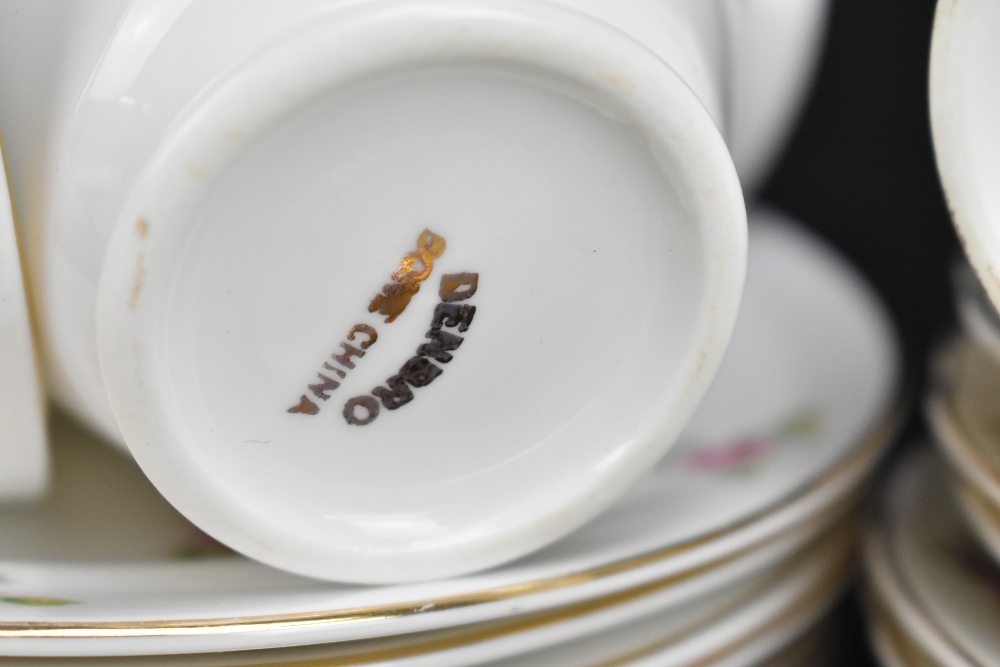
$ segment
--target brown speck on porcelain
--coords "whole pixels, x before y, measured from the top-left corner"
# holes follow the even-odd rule
[[[145,275],[144,260],[143,253],[140,253],[137,258],[136,264],[133,275],[133,280],[128,305],[129,309],[134,309],[137,303],[143,288]]]

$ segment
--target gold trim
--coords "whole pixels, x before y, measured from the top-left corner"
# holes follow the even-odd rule
[[[937,437],[947,457],[962,469],[968,464],[978,469],[1000,488],[1000,470],[983,448],[990,448],[982,442],[984,409],[976,406],[970,402],[970,393],[977,388],[968,386],[971,381],[966,370],[969,364],[987,364],[992,367],[995,363],[977,344],[966,339],[959,339],[946,346],[937,356],[938,364],[943,367],[950,364],[956,367],[943,374],[942,388],[931,392],[926,403],[932,412],[937,404],[953,437],[948,439],[946,432]],[[971,460],[962,462],[960,458],[963,454]]]
[[[801,615],[802,605],[820,607],[832,600],[838,590],[842,589],[846,578],[856,567],[855,549],[845,546],[836,566],[822,576],[823,577],[792,603],[791,607],[762,626],[754,628],[746,634],[692,663],[685,667],[703,667],[711,665],[745,647],[761,634],[783,627]],[[648,657],[676,642],[680,637],[673,634],[656,642],[606,661],[593,664],[588,667],[613,667]],[[815,557],[817,552],[839,537],[838,533],[857,532],[856,520],[849,519],[835,527],[815,541],[803,552],[792,558],[793,562],[807,560],[810,556]],[[786,562],[765,584],[764,588],[780,580],[790,562]],[[753,598],[755,593],[731,605],[726,611],[733,611]]]
[[[683,543],[629,559],[584,571],[476,592],[407,603],[338,610],[228,618],[111,622],[0,622],[0,638],[80,638],[200,635],[304,628],[330,624],[381,620],[455,609],[566,588],[628,571],[672,557],[735,532],[793,504],[800,498],[857,466],[866,467],[873,464],[908,412],[909,401],[904,395],[852,452],[836,466],[778,504],[760,511],[732,525]],[[734,554],[673,576],[672,581],[678,582],[734,559],[768,542],[764,540]]]
[[[996,533],[1000,536],[1000,509],[989,498],[986,494],[979,489],[971,482],[965,479],[961,479],[959,493],[967,496],[966,502],[970,504],[974,510],[981,514],[983,520],[987,522]]]
[[[714,569],[709,563],[692,571],[668,577],[627,590],[571,605],[507,620],[484,622],[482,627],[472,631],[441,631],[449,636],[409,645],[348,656],[338,656],[295,661],[281,660],[280,664],[289,667],[350,667],[448,650],[535,630],[609,609],[650,595]],[[815,556],[831,542],[844,539],[853,527],[854,522],[848,519],[810,541],[804,549],[776,564],[775,570],[760,587],[781,579],[786,567]],[[747,594],[742,600],[730,604],[720,613],[696,626],[701,628],[753,598],[754,594]],[[280,663],[270,662],[253,662],[244,667],[270,667]],[[622,658],[620,657],[593,667],[617,664]],[[755,548],[749,548],[739,555],[744,555]],[[739,556],[734,556],[726,560],[737,560]]]
[[[960,470],[972,465],[989,478],[1000,489],[1000,472],[984,453],[980,451],[976,443],[977,437],[969,430],[976,431],[974,427],[965,422],[973,417],[963,415],[964,411],[959,408],[957,404],[961,399],[950,393],[936,398],[940,401],[940,409],[955,437],[951,438],[943,437],[939,438],[939,442],[942,446],[949,461],[953,461]],[[963,454],[969,461],[960,460]],[[936,397],[931,397],[932,403]]]
[[[869,590],[865,596],[870,617],[869,626],[869,632],[873,635],[880,631],[892,650],[896,653],[896,657],[908,667],[940,667],[940,663],[935,660],[907,634],[883,601],[875,594]],[[878,641],[873,642],[878,653]]]
[[[376,662],[408,658],[458,648],[539,629],[598,612],[645,597],[697,576],[701,571],[670,576],[638,587],[563,607],[498,621],[487,621],[462,628],[453,628],[412,635],[333,643],[324,645],[219,653],[145,657],[152,667],[183,664],[221,667],[238,664],[242,667],[356,667]],[[802,548],[767,568],[764,580],[739,599],[692,626],[686,632],[709,626],[781,579],[794,564],[817,557],[835,543],[850,542],[857,523],[855,515],[849,515],[814,537]],[[52,664],[64,664],[72,660],[74,665],[112,665],[135,660],[128,657],[52,659]],[[324,650],[353,647],[360,649],[350,654],[318,656]],[[294,652],[313,652],[313,657],[295,658]],[[381,648],[364,651],[376,641]],[[845,562],[851,549],[845,546]],[[39,664],[48,664],[50,660],[40,659]],[[795,610],[799,611],[802,604],[795,604]],[[828,579],[825,575],[817,587]],[[702,570],[712,569],[707,565]]]

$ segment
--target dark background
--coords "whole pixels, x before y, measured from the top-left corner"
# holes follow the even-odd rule
[[[812,94],[784,157],[763,192],[762,199],[794,215],[845,254],[871,280],[892,313],[904,345],[911,393],[918,399],[925,383],[925,364],[930,349],[955,325],[948,280],[950,262],[961,254],[937,176],[930,133],[927,86],[930,39],[935,4],[933,0],[833,0],[825,50]],[[877,663],[869,654],[856,592],[838,608],[838,665],[873,665]],[[902,433],[897,449],[926,433],[917,409]]]

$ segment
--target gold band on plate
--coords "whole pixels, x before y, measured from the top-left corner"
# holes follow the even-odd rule
[[[893,667],[892,662],[900,663],[904,667],[942,667],[934,660],[918,645],[909,637],[888,609],[886,604],[870,589],[865,596],[870,617],[869,630],[878,654],[889,663],[888,667]],[[882,655],[884,652],[890,655]]]
[[[625,572],[664,560],[726,536],[778,512],[814,490],[857,468],[866,468],[875,462],[909,410],[909,400],[904,396],[898,400],[876,426],[847,457],[831,469],[778,504],[764,509],[736,523],[680,544],[614,563],[571,574],[434,599],[350,609],[228,618],[106,622],[0,622],[0,638],[94,638],[198,635],[300,628],[330,624],[380,620],[460,608],[565,588]],[[762,545],[758,542],[740,552],[619,595],[625,595],[652,586],[650,591],[680,582],[736,559]],[[597,604],[597,601],[586,601],[580,605]]]
[[[856,567],[855,549],[845,548],[845,552],[831,569],[798,600],[794,606],[762,626],[756,627],[746,634],[685,667],[707,667],[745,647],[762,634],[781,628],[792,622],[802,614],[802,606],[817,608],[831,601],[843,587],[848,576]],[[751,591],[729,605],[711,620],[716,620],[746,604],[781,580],[787,569],[796,563],[817,557],[820,552],[828,549],[831,542],[852,541],[856,533],[856,518],[849,517],[816,540],[805,550],[786,562]],[[633,662],[656,653],[681,639],[683,633],[662,638],[654,643],[589,667],[612,667]],[[701,624],[704,628],[710,621]]]
[[[290,667],[351,667],[377,662],[423,655],[483,642],[538,629],[609,609],[659,592],[714,568],[710,564],[693,571],[668,577],[624,591],[554,609],[505,620],[484,622],[481,627],[471,631],[462,629],[434,631],[439,637],[381,650],[377,649],[354,654],[301,660],[282,659],[280,664]],[[850,517],[811,542],[804,551],[796,554],[781,565],[789,566],[815,556],[831,544],[849,538],[855,523]],[[786,567],[778,567],[758,586],[709,618],[685,631],[690,632],[707,625],[751,600],[781,578]],[[657,650],[678,640],[683,632],[644,648],[635,655],[621,656],[590,667],[609,667]],[[243,667],[267,667],[278,663],[270,662],[249,663]],[[746,554],[742,553],[725,558],[727,562]],[[841,566],[836,574],[843,574]]]
[[[962,479],[959,484],[960,505],[971,506],[980,516],[983,521],[988,522],[997,535],[1000,535],[1000,509],[990,499],[987,495],[967,479]]]
[[[966,470],[970,465],[991,480],[994,485],[1000,488],[1000,470],[972,443],[977,439],[968,431],[973,430],[965,421],[971,418],[963,415],[964,411],[956,407],[958,399],[953,395],[940,398],[931,398],[929,411],[939,411],[938,422],[942,428],[950,430],[953,437],[942,437],[940,441],[947,457],[960,470]]]
[[[243,667],[357,667],[373,663],[404,659],[463,647],[539,629],[598,612],[648,596],[694,577],[712,567],[706,566],[697,572],[687,572],[648,583],[638,587],[567,606],[497,621],[487,621],[468,627],[439,630],[400,636],[309,646],[237,652],[240,662],[227,662],[233,654],[197,654],[173,656],[145,656],[151,667],[163,667],[182,664],[220,667],[238,664]],[[649,646],[592,667],[605,667],[658,650],[678,640],[684,635],[704,628],[745,604],[780,580],[789,568],[850,541],[856,530],[856,516],[844,513],[856,504],[858,494],[852,494],[836,505],[837,512],[827,512],[813,520],[815,524],[828,525],[835,516],[841,520],[810,540],[805,547],[769,568],[769,573],[752,589],[706,618]],[[842,557],[840,562],[801,602],[807,602],[824,594],[836,573],[842,583],[850,559]],[[112,667],[119,662],[134,660],[126,657],[74,658],[73,665],[105,665]],[[738,650],[753,638],[745,637],[724,648],[720,653]],[[322,654],[331,649],[350,649],[352,644],[358,651],[338,655]],[[726,558],[727,562],[764,545],[756,545],[737,555]],[[789,614],[785,614],[774,622],[787,622]],[[382,644],[382,648],[367,648],[376,641]],[[770,624],[759,630],[770,630]],[[799,612],[801,604],[792,611]],[[56,665],[67,664],[57,660]],[[699,667],[700,662],[689,667]]]

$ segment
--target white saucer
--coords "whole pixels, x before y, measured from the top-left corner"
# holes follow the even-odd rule
[[[855,273],[806,233],[780,223],[760,221],[752,228],[747,296],[731,352],[682,444],[609,511],[569,537],[532,556],[494,570],[445,581],[381,587],[366,587],[321,583],[283,573],[235,556],[183,562],[126,558],[130,563],[56,562],[60,552],[47,548],[15,554],[21,561],[0,560],[3,596],[14,598],[68,600],[73,604],[48,606],[0,605],[0,653],[83,655],[262,648],[293,643],[317,643],[419,631],[489,620],[581,601],[668,577],[730,564],[729,575],[737,578],[739,559],[769,544],[775,559],[805,541],[835,515],[875,461],[892,432],[898,363],[894,338],[883,311]],[[112,487],[117,474],[134,480],[139,472],[122,458],[105,482],[85,488]],[[158,509],[164,534],[177,534],[177,516]],[[82,496],[73,507],[83,515],[91,511]],[[129,537],[103,538],[110,548]],[[54,527],[51,539],[69,538]],[[29,520],[16,530],[31,532]]]
[[[794,564],[781,566],[780,575],[730,609],[729,613],[695,632],[673,633],[669,615],[657,615],[578,641],[504,663],[513,667],[570,667],[612,664],[625,666],[654,665],[754,665],[779,651],[816,622],[840,592],[850,568],[853,540],[853,526],[849,524],[820,542]]]
[[[548,666],[615,663],[700,664],[702,659],[740,656],[739,664],[753,664],[789,643],[814,621],[839,590],[851,560],[854,519],[842,522],[804,550],[764,571],[676,609],[661,610],[665,589],[661,582],[590,601],[525,616],[424,633],[308,647],[193,655],[48,659],[38,665],[82,667],[86,665],[169,667],[234,667],[240,665],[275,665],[309,667],[320,665],[392,665],[396,667],[456,667],[475,664]]]
[[[910,457],[896,473],[886,491],[884,513],[877,533],[867,538],[868,565],[878,596],[885,602],[908,636],[919,642],[926,652],[943,665],[979,665],[986,667],[1000,665],[1000,568],[991,560],[965,526],[948,487],[947,468],[937,456],[927,451],[921,451]]]
[[[905,583],[901,579],[898,567],[894,561],[886,513],[884,512],[865,531],[863,539],[864,566],[869,587],[868,609],[871,626],[873,647],[888,667],[912,667],[904,657],[915,653],[936,665],[948,667],[972,667],[959,650],[928,617],[924,610],[915,602]],[[934,467],[943,468],[937,472],[944,474],[943,465],[930,450],[912,455],[895,471],[887,489],[882,491],[884,505],[893,493],[893,489],[904,483],[905,478]]]
[[[920,645],[905,634],[893,617],[884,610],[884,604],[873,596],[868,605],[868,629],[870,645],[884,667],[940,667],[940,663],[932,659]]]
[[[962,328],[997,360],[1000,360],[1000,318],[984,289],[967,263],[963,261],[952,269],[952,282],[957,314]]]
[[[933,365],[938,385],[930,392],[925,403],[925,412],[937,442],[953,466],[995,505],[1000,506],[1000,444],[993,425],[995,411],[1000,403],[996,398],[1000,389],[1000,370],[990,354],[970,340],[959,339],[946,346],[936,354]]]
[[[1000,564],[1000,511],[972,485],[966,482],[960,482],[956,491],[958,503],[969,528],[974,532],[980,543],[992,556],[995,562]]]

